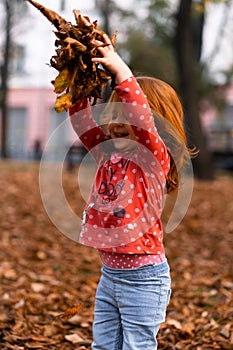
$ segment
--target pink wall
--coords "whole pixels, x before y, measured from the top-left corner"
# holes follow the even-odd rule
[[[31,152],[36,140],[40,140],[42,148],[43,148],[48,138],[50,130],[49,129],[50,125],[49,124],[52,109],[54,108],[56,96],[52,88],[28,88],[24,89],[10,89],[8,97],[8,104],[10,108],[25,108],[27,114],[26,139],[26,147],[29,152]],[[218,113],[215,107],[208,104],[203,106],[202,123],[208,139],[209,137],[210,129],[213,122],[216,120]],[[229,104],[233,104],[233,85],[229,86],[225,92],[226,100]]]
[[[56,96],[52,89],[38,88],[24,89],[10,89],[8,97],[8,104],[10,108],[25,108],[27,111],[27,147],[29,150],[32,149],[34,142],[39,139],[42,143],[43,147],[48,136],[49,128],[49,117],[54,106],[55,102]]]

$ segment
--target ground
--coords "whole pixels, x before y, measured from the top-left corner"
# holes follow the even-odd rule
[[[1,238],[0,261],[0,337],[1,349],[39,349],[80,350],[91,349],[92,334],[93,308],[101,264],[97,253],[94,249],[81,246],[65,236],[52,224],[43,207],[38,184],[38,163],[21,163],[0,161],[0,226]],[[172,297],[168,309],[166,322],[162,326],[158,337],[160,350],[183,350],[232,349],[233,343],[232,314],[233,309],[232,300],[232,283],[233,181],[232,174],[218,173],[213,182],[195,180],[195,184],[191,203],[185,218],[174,232],[165,235],[166,252],[171,267],[172,285]],[[64,192],[68,201],[77,215],[81,215],[84,202],[78,187],[76,170],[70,173],[64,170],[63,175]],[[77,304],[77,313],[71,318],[65,319],[57,316]]]

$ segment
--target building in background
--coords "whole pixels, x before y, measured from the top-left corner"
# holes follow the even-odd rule
[[[67,113],[56,114],[54,107],[56,97],[51,82],[57,76],[57,71],[49,66],[50,59],[55,53],[55,36],[53,32],[55,29],[47,19],[36,9],[32,5],[28,4],[28,12],[13,32],[13,46],[10,70],[10,76],[8,101],[9,111],[7,139],[8,154],[12,158],[26,159],[39,158],[50,136],[56,130],[55,136],[53,137],[52,156],[55,159],[62,149],[69,147],[75,140],[74,136],[69,128],[58,128],[58,126],[68,118]],[[216,108],[209,108],[202,117],[203,124],[207,137],[208,144],[211,151],[233,152],[233,86],[226,90],[226,97],[227,105],[225,111],[220,115]],[[80,1],[76,0],[40,0],[39,2],[45,6],[57,12],[68,20],[74,22],[73,9],[80,9],[83,15],[88,15],[92,21],[98,19],[98,13],[94,6],[97,1],[91,0]],[[4,16],[2,11],[0,17]]]
[[[207,138],[207,142],[209,149],[213,155],[213,159],[217,167],[222,168],[229,170],[233,170],[233,83],[229,86],[220,86],[217,88],[219,92],[223,96],[226,103],[222,110],[220,111],[214,106],[209,104],[202,116],[202,124]]]
[[[62,148],[70,146],[75,140],[68,128],[57,128],[61,123],[67,119],[67,113],[56,113],[54,106],[56,98],[51,81],[57,76],[57,71],[53,68],[49,66],[50,59],[55,53],[55,35],[52,31],[56,29],[51,24],[38,10],[28,3],[28,12],[21,22],[20,26],[16,26],[12,34],[13,38],[12,55],[10,67],[10,76],[8,98],[8,105],[9,109],[8,116],[7,141],[7,146],[9,157],[22,159],[39,158],[51,134],[56,130],[56,134],[53,138],[54,145],[53,156],[55,158]],[[73,1],[55,0],[41,0],[40,3],[49,8],[52,9],[68,20],[75,22],[72,11],[75,7],[71,8]],[[89,15],[91,19],[96,16],[92,0],[83,2],[78,1],[76,4],[84,15]]]

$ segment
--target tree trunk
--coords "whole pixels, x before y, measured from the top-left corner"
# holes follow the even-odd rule
[[[110,15],[112,11],[111,9],[112,5],[112,1],[110,0],[97,0],[95,1],[97,8],[100,10],[101,14],[102,18],[103,16],[103,21],[102,28],[109,36],[110,34],[110,25],[109,21]]]
[[[10,32],[11,28],[12,10],[12,4],[10,4],[10,0],[6,0],[4,1],[6,17],[5,30],[5,41],[3,51],[3,62],[1,68],[1,75],[0,98],[1,120],[1,152],[2,158],[8,158],[7,145],[7,125],[8,117],[7,119],[8,113],[7,102],[8,88],[9,66],[9,61],[11,41],[11,37]]]
[[[102,28],[104,32],[106,32],[111,38],[110,21],[110,16],[113,11],[113,5],[111,0],[95,0],[96,6],[98,8],[103,19]],[[107,103],[112,91],[109,85],[109,83],[104,89],[102,92],[102,101],[103,103]]]
[[[194,49],[193,33],[192,31],[193,27],[192,16],[192,0],[180,0],[180,3],[176,19],[177,19],[176,35],[175,40],[175,46],[177,57],[178,72],[180,81],[180,87],[185,113],[185,124],[189,146],[195,146],[199,151],[199,155],[193,160],[194,174],[201,179],[213,179],[213,167],[210,154],[207,148],[207,145],[204,133],[202,127],[199,114],[199,99],[197,85],[197,75],[198,61],[200,57],[201,46],[200,33],[202,33],[202,28],[196,29],[196,33],[199,32],[199,46],[197,43],[197,36],[195,39],[196,48]],[[194,23],[197,27],[197,22]]]

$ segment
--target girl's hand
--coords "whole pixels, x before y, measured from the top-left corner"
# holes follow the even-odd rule
[[[102,41],[94,40],[95,44],[100,45],[106,45],[104,46],[99,46],[98,49],[102,56],[103,57],[98,57],[92,58],[92,61],[97,63],[101,63],[107,70],[115,76],[116,82],[118,84],[132,76],[132,72],[130,69],[117,53],[115,51],[112,45],[110,38],[105,34],[103,36],[103,43]]]

